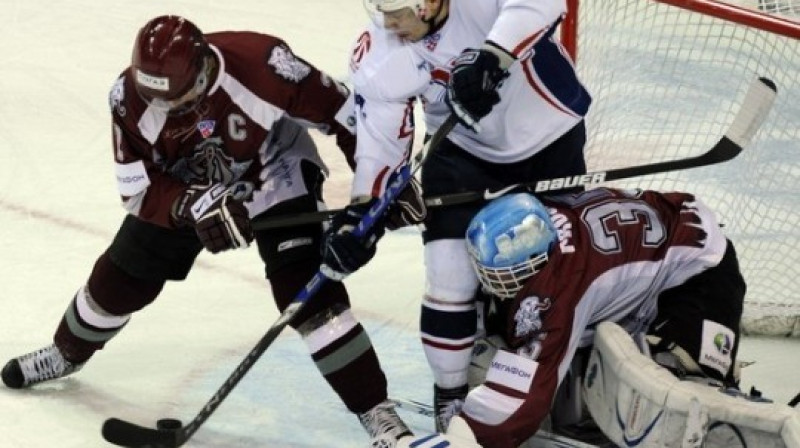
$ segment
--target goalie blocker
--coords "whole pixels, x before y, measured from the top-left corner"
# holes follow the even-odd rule
[[[628,333],[615,323],[605,322],[598,326],[586,373],[583,379],[583,393],[586,406],[596,423],[617,446],[691,447],[722,448],[757,447],[800,447],[800,414],[790,406],[747,396],[736,390],[722,388],[714,383],[681,380],[640,351]]]

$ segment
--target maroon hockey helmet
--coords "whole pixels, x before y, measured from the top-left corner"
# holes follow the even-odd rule
[[[174,112],[177,108],[186,109],[190,102],[192,107],[203,97],[208,85],[208,76],[205,57],[211,53],[201,31],[190,20],[177,16],[167,15],[154,18],[142,27],[137,35],[132,56],[132,73],[137,92],[151,105]]]

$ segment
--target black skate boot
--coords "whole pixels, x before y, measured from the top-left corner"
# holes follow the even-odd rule
[[[358,414],[358,419],[371,437],[370,448],[395,448],[400,440],[405,437],[413,437],[412,433],[409,429],[396,413],[394,404],[387,399],[363,414]]]
[[[46,347],[10,360],[2,370],[2,381],[7,387],[15,389],[25,388],[38,383],[66,376],[81,369],[85,363],[73,363],[66,360],[55,344]]]
[[[451,419],[456,415],[458,415],[464,403],[465,398],[468,392],[468,385],[463,386],[450,389],[441,388],[434,384],[434,401],[435,423],[436,431],[442,434],[446,433],[447,428]]]

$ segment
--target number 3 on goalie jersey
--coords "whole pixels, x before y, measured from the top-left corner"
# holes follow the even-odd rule
[[[619,202],[603,203],[587,207],[580,216],[582,220],[590,231],[593,247],[601,253],[610,254],[622,252],[622,246],[619,234],[623,226],[640,226],[643,232],[641,243],[643,247],[655,248],[661,245],[666,239],[666,230],[657,213],[651,206],[644,202],[627,202]]]

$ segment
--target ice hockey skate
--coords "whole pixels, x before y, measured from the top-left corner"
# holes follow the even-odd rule
[[[359,420],[371,437],[370,444],[370,448],[396,448],[400,439],[413,437],[412,433],[395,411],[395,405],[388,400],[386,400],[364,413],[358,415]]]
[[[440,433],[445,433],[452,418],[459,413],[464,403],[464,400],[468,392],[468,385],[450,389],[440,388],[434,384],[434,399],[435,423],[436,431]]]
[[[81,369],[85,363],[76,364],[65,359],[60,350],[52,344],[43,348],[10,360],[4,367],[2,371],[2,380],[7,387],[15,389],[26,388],[38,383],[67,376]]]

